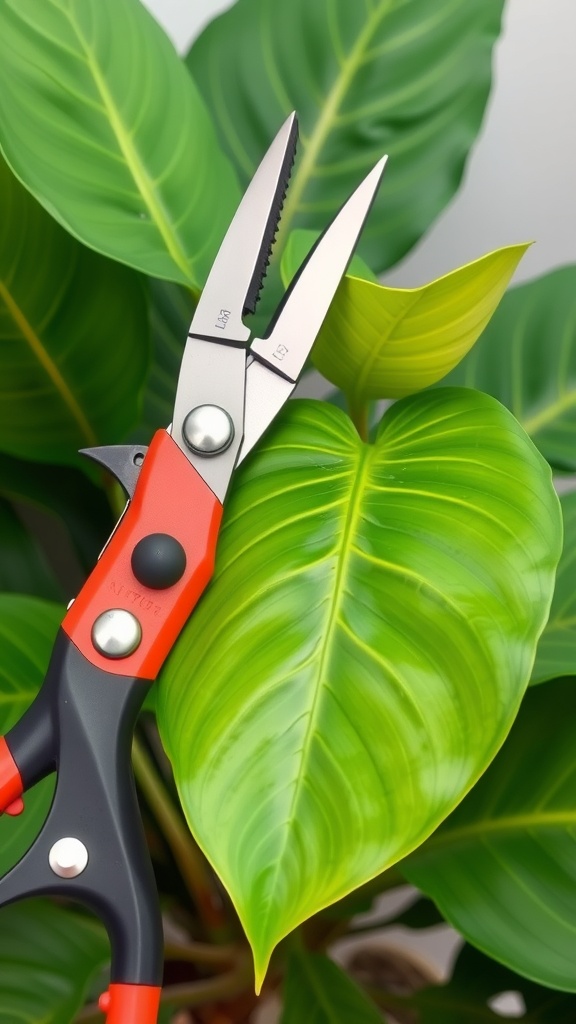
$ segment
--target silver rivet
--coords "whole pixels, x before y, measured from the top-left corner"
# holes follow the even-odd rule
[[[88,851],[85,845],[79,840],[73,837],[66,837],[57,841],[52,847],[49,854],[49,863],[53,872],[61,878],[74,878],[80,875],[85,869],[88,863]]]
[[[98,616],[92,627],[92,641],[96,649],[107,658],[117,659],[126,657],[135,651],[139,645],[142,637],[142,631],[138,619],[131,613],[123,609],[111,609]]]
[[[183,436],[187,445],[194,453],[204,456],[210,456],[219,454],[228,448],[234,438],[234,426],[231,418],[227,412],[219,406],[206,404],[194,408],[186,417],[183,424]]]

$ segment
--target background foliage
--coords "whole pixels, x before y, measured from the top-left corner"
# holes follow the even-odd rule
[[[576,966],[567,953],[574,929],[573,680],[576,652],[571,571],[576,542],[573,496],[562,499],[566,536],[549,623],[535,651],[550,605],[563,530],[549,470],[574,470],[574,267],[511,291],[494,312],[526,246],[512,245],[414,290],[388,289],[375,276],[410,249],[454,194],[485,109],[504,0],[459,0],[431,7],[422,0],[322,0],[279,5],[267,0],[240,0],[202,33],[183,64],[139,0],[0,0],[0,438],[0,732],[11,726],[39,687],[70,585],[60,552],[38,540],[37,515],[58,526],[79,584],[122,507],[116,486],[77,459],[77,447],[139,438],[169,422],[177,369],[193,305],[241,191],[284,116],[297,107],[303,136],[263,302],[270,309],[300,259],[341,202],[385,149],[390,168],[350,273],[341,285],[313,356],[316,364],[340,390],[352,416],[323,403],[293,403],[239,475],[227,509],[216,579],[173,653],[159,684],[158,715],[175,778],[160,752],[151,712],[143,717],[135,749],[135,766],[167,923],[163,1021],[181,1007],[201,1021],[249,1021],[255,1006],[252,969],[237,912],[254,948],[259,983],[277,940],[309,918],[273,955],[266,985],[270,991],[285,983],[283,1022],[434,1021],[497,1020],[489,1001],[504,990],[522,992],[528,1022],[573,1020],[576,985]],[[107,946],[100,927],[81,913],[40,903],[1,910],[0,1020],[98,1020],[92,1000],[105,985]],[[355,980],[324,955],[334,938],[356,929],[355,915],[408,878],[420,887],[468,941],[447,984],[413,983],[399,993],[382,966],[371,975],[349,966]],[[0,819],[0,872],[16,861],[41,826],[54,784],[47,780],[29,795],[25,816]],[[403,919],[408,928],[442,920],[423,902]],[[374,400],[408,395],[384,415],[369,445],[369,426],[382,415]],[[473,789],[508,733],[530,677],[534,684],[501,751]],[[179,812],[176,785],[193,835]],[[223,897],[214,869],[233,898]]]

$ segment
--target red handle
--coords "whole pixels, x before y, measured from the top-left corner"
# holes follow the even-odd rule
[[[99,1004],[100,1008],[106,1015],[106,1024],[156,1024],[160,1002],[161,988],[157,987],[131,984],[111,984],[108,990],[100,997]]]
[[[0,813],[18,814],[23,808],[20,798],[24,790],[24,785],[18,768],[5,738],[0,736]]]
[[[222,505],[169,435],[163,429],[155,434],[144,461],[134,496],[96,566],[63,620],[63,630],[91,663],[107,672],[146,679],[155,679],[172,646],[212,575],[216,545],[222,514]],[[141,584],[132,571],[131,558],[136,544],[148,535],[165,533],[181,543],[186,555],[186,567],[180,581],[165,589],[153,589]],[[116,660],[107,658],[97,651],[92,641],[92,627],[98,615],[115,608],[127,609],[139,620],[143,637],[134,653]]]

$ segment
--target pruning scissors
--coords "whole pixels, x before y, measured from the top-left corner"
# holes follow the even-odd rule
[[[0,742],[0,811],[16,815],[23,810],[22,793],[49,773],[59,773],[51,810],[33,846],[0,882],[0,906],[31,895],[52,894],[83,902],[101,917],[109,934],[112,950],[111,984],[99,1002],[109,1024],[156,1024],[162,979],[162,925],[153,875],[139,815],[130,760],[132,732],[144,698],[212,574],[224,501],[233,473],[291,395],[350,258],[379,186],[387,158],[380,160],[340,210],[289,286],[264,338],[252,340],[242,317],[254,311],[271,252],[295,153],[298,123],[293,113],[283,125],[255,173],[223,241],[194,314],[182,360],[171,427],[156,432],[149,447],[121,446],[85,450],[87,454],[116,474],[128,494],[128,504],[91,574],[64,616],[43,686],[29,710]]]

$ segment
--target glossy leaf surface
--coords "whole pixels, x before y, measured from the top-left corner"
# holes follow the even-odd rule
[[[59,605],[33,598],[10,594],[0,594],[0,736],[5,734],[20,718],[35,697],[43,680],[58,627],[63,615],[63,608]],[[0,876],[16,863],[28,848],[37,834],[48,812],[54,786],[53,779],[48,779],[36,786],[25,798],[26,812],[16,818],[0,814]]]
[[[353,889],[421,843],[478,777],[506,735],[529,677],[536,641],[548,613],[561,537],[559,507],[548,468],[511,415],[491,398],[462,389],[445,389],[402,400],[385,415],[375,445],[363,445],[346,415],[323,402],[292,402],[268,440],[241,473],[229,505],[219,547],[217,577],[186,628],[164,672],[158,703],[161,727],[190,827],[230,892],[254,948],[260,980],[274,944],[302,920]]]
[[[59,227],[18,182],[0,158],[0,450],[17,456],[38,461],[78,463],[77,448],[119,442],[137,417],[140,393],[149,361],[146,297],[140,276],[84,248]]]
[[[358,250],[374,270],[380,271],[396,262],[417,241],[457,189],[467,154],[480,126],[490,86],[492,45],[499,34],[503,0],[457,0],[433,6],[426,0],[372,0],[352,3],[348,0],[294,0],[285,4],[268,0],[241,0],[209,26],[191,48],[188,63],[220,129],[220,136],[245,183],[250,178],[261,154],[290,110],[297,109],[301,127],[300,153],[283,213],[282,233],[293,227],[323,228],[353,188],[384,153],[390,153],[390,165]]]
[[[44,555],[38,543],[25,527],[10,504],[0,498],[0,591],[26,593],[54,599],[63,597],[59,586],[47,563]]]
[[[558,569],[555,590],[549,619],[540,640],[532,676],[532,682],[537,683],[561,676],[576,676],[576,492],[562,496],[561,501],[564,524],[564,546]]]
[[[472,943],[521,974],[550,987],[576,992],[576,961],[573,954],[576,913],[576,766],[574,755],[576,736],[576,687],[572,678],[529,690],[514,727],[500,754],[474,789],[441,828],[403,866],[407,877],[432,897],[447,920]]]
[[[14,905],[0,909],[0,1019],[7,1024],[71,1024],[84,1002],[85,993],[92,978],[107,963],[108,947],[104,930],[92,920],[45,901],[35,900],[29,903]]]
[[[382,1024],[382,1016],[376,1007],[339,966],[327,957],[302,950],[290,954],[284,987],[284,1008],[281,1024],[327,1024]]]
[[[9,164],[34,195],[70,232],[92,248],[146,272],[197,287],[202,284],[240,195],[232,168],[220,150],[204,103],[166,36],[139,0],[55,0],[40,4],[35,0],[0,0],[0,144]]]
[[[316,368],[331,382],[346,392],[352,409],[357,409],[370,400],[382,398],[398,398],[420,390],[440,380],[464,357],[477,340],[496,309],[513,274],[527,247],[518,245],[496,251],[420,288],[410,289],[389,288],[354,276],[354,268],[344,277],[318,336],[312,356]],[[295,246],[287,248],[282,264],[286,280],[290,280],[299,265],[293,258],[297,251]]]
[[[480,389],[493,395],[509,407],[550,463],[560,469],[576,471],[576,332],[576,267],[566,267],[516,288],[507,295],[479,343],[446,382]]]

